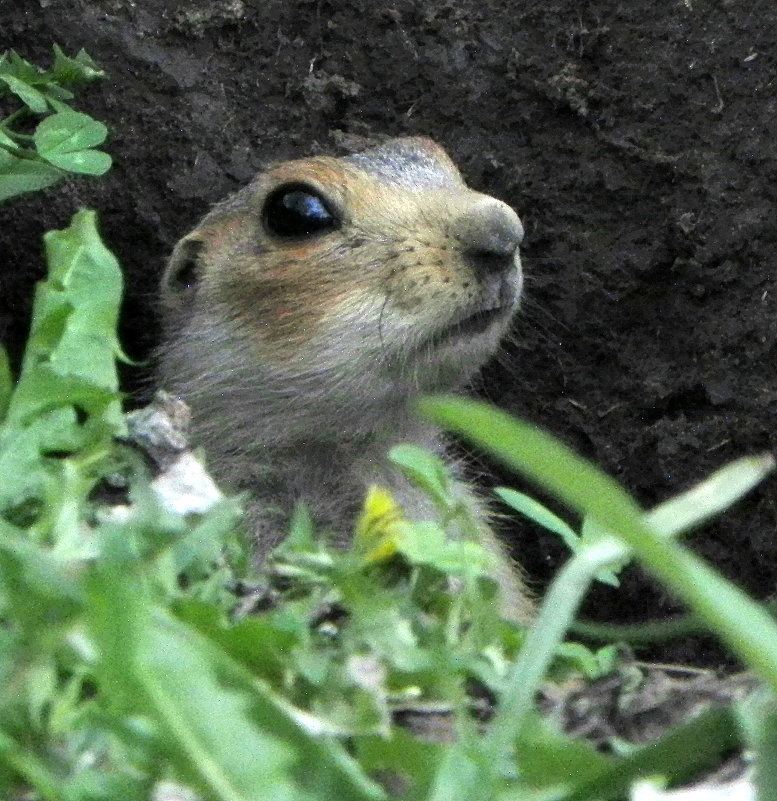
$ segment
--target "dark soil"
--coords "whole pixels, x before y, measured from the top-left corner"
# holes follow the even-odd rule
[[[155,341],[154,293],[158,274],[173,244],[211,203],[243,183],[265,162],[338,148],[350,136],[429,134],[448,149],[472,185],[506,200],[520,212],[527,230],[524,258],[528,286],[525,308],[505,357],[486,371],[482,391],[492,399],[553,431],[612,473],[649,506],[681,490],[733,457],[774,448],[777,398],[774,370],[777,353],[777,141],[777,7],[771,0],[742,4],[733,0],[541,2],[399,0],[389,5],[365,1],[208,0],[168,3],[161,0],[0,0],[0,51],[10,47],[45,65],[54,41],[70,52],[84,47],[110,74],[83,96],[82,107],[110,124],[116,166],[104,181],[79,180],[3,207],[0,234],[0,335],[17,355],[26,330],[32,285],[43,273],[39,239],[47,228],[62,227],[81,204],[99,208],[105,237],[126,266],[128,289],[122,335],[131,355],[146,358]],[[762,598],[772,593],[777,573],[775,482],[770,482],[694,538],[699,550],[729,576]],[[622,591],[595,591],[588,613],[599,618],[640,619],[660,616],[673,609],[671,601],[635,572]],[[564,554],[555,539],[518,526],[508,532],[530,574],[542,585]],[[131,387],[142,386],[137,369],[128,378]]]

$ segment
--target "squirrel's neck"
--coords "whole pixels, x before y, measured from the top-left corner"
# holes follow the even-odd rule
[[[205,447],[213,473],[228,487],[249,492],[251,499],[248,511],[251,528],[260,533],[257,540],[262,556],[278,543],[287,530],[290,515],[298,503],[303,502],[313,514],[319,530],[327,533],[331,541],[344,545],[348,543],[367,488],[373,484],[386,487],[411,517],[420,518],[434,513],[427,498],[410,484],[387,456],[393,445],[410,442],[438,452],[443,449],[437,430],[397,411],[371,431],[344,418],[340,421],[316,419],[305,432],[298,419],[290,428],[289,418],[271,404],[269,412],[258,404],[251,413],[247,406],[217,414],[215,419],[230,419],[230,425],[218,430],[208,424],[207,416],[195,415],[195,436]]]
[[[193,442],[204,447],[212,473],[226,488],[248,490],[255,501],[250,508],[254,528],[264,528],[266,509],[279,511],[270,533],[262,533],[257,540],[269,546],[298,501],[305,501],[327,527],[339,531],[349,531],[367,486],[374,483],[387,486],[413,514],[426,514],[425,499],[411,487],[386,457],[390,447],[407,441],[437,451],[443,450],[438,431],[412,416],[409,403],[418,390],[376,370],[335,370],[316,365],[308,371],[258,364],[244,344],[232,338],[230,330],[223,324],[192,325],[164,351],[160,368],[162,385],[190,402],[193,414]]]
[[[279,470],[285,465],[300,461],[303,469],[306,461],[327,462],[332,472],[348,471],[355,462],[383,462],[390,447],[405,442],[411,442],[436,451],[441,450],[441,439],[438,430],[414,417],[410,412],[410,398],[394,397],[362,407],[355,398],[348,402],[341,398],[317,399],[309,404],[304,395],[293,398],[272,395],[265,384],[264,391],[245,398],[233,388],[201,398],[184,392],[183,396],[192,398],[194,409],[194,436],[205,446],[210,458],[228,459],[232,457],[241,462],[266,461]]]

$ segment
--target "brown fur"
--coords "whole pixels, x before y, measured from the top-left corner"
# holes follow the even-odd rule
[[[175,248],[162,285],[166,337],[160,353],[161,386],[182,395],[192,407],[196,437],[205,445],[215,477],[235,487],[249,489],[254,497],[249,513],[256,533],[258,559],[282,537],[294,503],[304,500],[336,542],[346,542],[366,485],[379,482],[392,490],[412,517],[434,515],[427,499],[405,481],[384,457],[389,446],[407,440],[444,453],[438,432],[408,415],[408,400],[421,392],[461,387],[494,351],[517,305],[521,281],[517,247],[522,233],[517,216],[504,204],[467,188],[445,151],[428,139],[399,139],[348,158],[317,157],[284,163],[261,174],[250,185],[214,208]],[[309,236],[286,237],[270,231],[263,211],[266,198],[279,187],[302,185],[324,199],[338,226]],[[516,572],[503,556],[499,577],[511,616],[526,619],[531,603]],[[482,536],[493,550],[499,550],[473,493],[463,483],[458,491],[482,521]],[[493,310],[478,330],[464,321]]]

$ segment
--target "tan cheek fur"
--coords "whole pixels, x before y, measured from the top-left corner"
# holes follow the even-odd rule
[[[321,330],[323,318],[340,304],[346,294],[341,283],[321,267],[320,246],[309,245],[284,249],[280,259],[275,255],[273,268],[258,271],[255,261],[239,255],[232,262],[229,276],[220,276],[216,296],[230,309],[241,329],[255,336],[266,357],[273,361],[293,358]]]
[[[271,362],[294,359],[322,329],[322,320],[336,309],[347,295],[353,276],[334,269],[338,262],[345,263],[337,254],[340,238],[336,232],[299,243],[290,243],[273,239],[264,231],[256,210],[252,211],[200,232],[207,243],[202,258],[205,265],[205,275],[212,291],[206,294],[223,304],[240,329],[254,340],[263,358]],[[303,163],[307,178],[328,184],[340,179],[340,173],[329,166],[330,159],[313,159]],[[299,163],[283,166],[267,174],[265,181],[279,184],[296,180],[300,170]]]

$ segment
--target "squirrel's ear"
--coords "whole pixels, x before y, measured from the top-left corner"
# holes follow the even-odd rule
[[[177,243],[166,267],[162,280],[162,295],[164,303],[174,306],[179,306],[194,296],[200,280],[201,269],[200,264],[200,255],[205,243],[203,235],[198,231],[194,231],[183,238]]]

